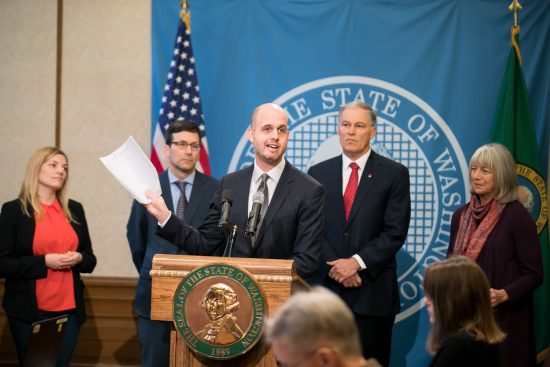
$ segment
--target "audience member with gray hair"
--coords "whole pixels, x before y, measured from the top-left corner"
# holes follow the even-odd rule
[[[301,292],[293,295],[274,317],[266,322],[266,339],[272,345],[277,367],[306,366],[361,367],[372,367],[381,366],[373,359],[365,360],[362,354],[358,331],[352,312],[340,298],[326,288],[316,287],[310,292]]]

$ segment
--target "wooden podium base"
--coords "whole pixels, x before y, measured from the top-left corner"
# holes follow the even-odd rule
[[[264,294],[266,302],[267,316],[272,316],[294,292],[310,288],[296,273],[293,260],[209,257],[181,255],[170,255],[158,254],[154,258],[151,272],[152,286],[151,320],[173,321],[173,300],[174,294],[182,279],[197,268],[210,264],[225,264],[241,268],[251,274]],[[265,344],[262,337],[254,347],[244,354],[235,358],[222,360],[210,359],[190,349],[180,333],[173,326],[171,333],[170,358],[170,366],[187,367],[220,367],[224,366],[247,367],[276,367],[270,345]]]
[[[225,367],[229,366],[240,367],[252,366],[265,367],[276,367],[275,361],[270,346],[266,345],[262,340],[247,353],[239,357],[227,360],[217,360],[209,359],[194,352],[189,349],[179,332],[172,328],[171,335],[170,366],[177,366],[200,367],[204,366],[213,367]]]

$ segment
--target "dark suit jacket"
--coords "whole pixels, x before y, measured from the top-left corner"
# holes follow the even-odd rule
[[[320,273],[320,277],[325,285],[341,296],[357,314],[379,316],[387,316],[398,313],[400,308],[396,270],[396,254],[403,244],[407,235],[410,217],[410,191],[408,170],[404,166],[371,151],[359,184],[355,199],[347,222],[344,213],[342,178],[342,157],[338,156],[318,164],[310,168],[309,174],[320,182],[325,188],[325,240],[322,252],[322,267]],[[363,282],[361,286],[356,288],[345,288],[327,276],[329,268],[325,263],[340,258],[348,258],[358,253],[368,268],[359,272]]]
[[[238,257],[284,259],[295,259],[298,274],[305,278],[311,276],[317,270],[322,242],[323,224],[323,189],[319,183],[287,162],[272,198],[255,241],[255,248],[251,247],[251,239],[241,234],[237,236],[232,255]],[[211,204],[210,211],[205,221],[198,230],[184,225],[173,215],[162,229],[158,232],[160,236],[183,248],[191,254],[200,255],[222,255],[226,242],[226,234],[217,227],[221,213],[220,206],[220,193],[227,189],[232,190],[233,200],[230,222],[242,230],[246,227],[248,216],[248,199],[253,166],[241,170],[222,177],[220,188]]]
[[[156,235],[157,220],[147,212],[143,205],[134,200],[130,216],[127,225],[127,236],[132,254],[133,261],[139,273],[139,278],[136,291],[135,310],[139,316],[150,317],[151,289],[151,279],[149,275],[152,265],[152,260],[155,254],[185,254],[184,251]],[[217,180],[200,172],[196,172],[188,205],[185,218],[186,222],[193,226],[198,226],[202,223],[208,212],[209,205],[219,185]],[[162,193],[168,207],[173,211],[170,185],[167,170],[159,175]]]
[[[0,216],[0,277],[5,278],[5,291],[3,299],[3,306],[8,316],[20,319],[30,323],[39,320],[36,296],[36,279],[47,277],[47,269],[44,255],[34,257],[33,250],[33,241],[35,229],[35,219],[23,214],[19,200],[14,200],[3,204]],[[96,258],[92,249],[86,219],[82,205],[75,201],[69,200],[69,208],[75,220],[71,224],[77,235],[79,241],[77,250],[82,256],[82,263],[72,268],[77,317],[80,324],[84,322],[86,316],[83,295],[83,284],[80,278],[80,273],[91,273],[96,266]],[[32,206],[28,209],[32,213]]]

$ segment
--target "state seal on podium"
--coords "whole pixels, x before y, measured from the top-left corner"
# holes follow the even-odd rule
[[[213,263],[195,269],[191,272],[181,281],[174,294],[173,307],[173,318],[176,329],[180,334],[190,349],[208,358],[220,360],[230,359],[241,355],[249,351],[260,340],[266,313],[266,303],[264,294],[253,276],[241,268],[227,264]]]

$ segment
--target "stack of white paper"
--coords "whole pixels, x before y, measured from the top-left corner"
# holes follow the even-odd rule
[[[140,203],[145,204],[151,201],[145,197],[145,192],[148,191],[160,195],[161,189],[157,171],[149,159],[131,135],[127,141],[112,153],[104,157],[99,158],[104,165],[126,190]]]

